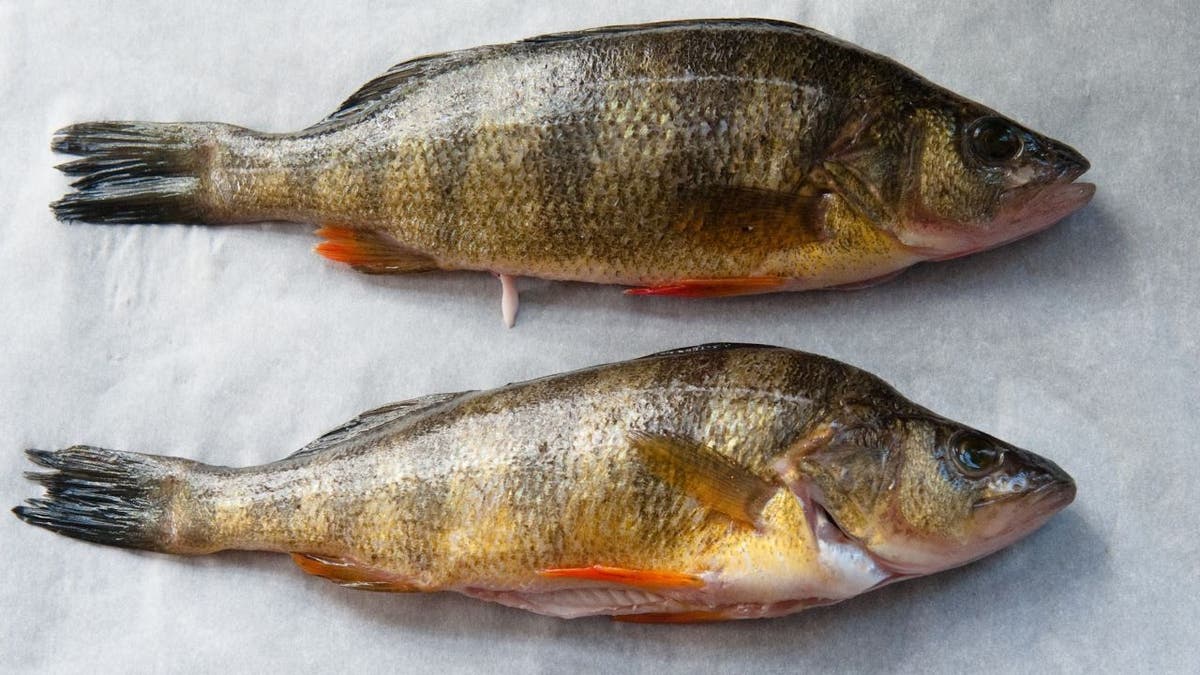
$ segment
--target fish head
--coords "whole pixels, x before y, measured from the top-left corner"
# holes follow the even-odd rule
[[[1074,499],[1076,489],[1073,479],[1053,462],[975,430],[935,416],[896,417],[884,428],[845,431],[837,441],[800,458],[797,469],[811,481],[807,495],[841,533],[864,548],[881,567],[902,576],[926,574],[962,565],[999,550],[1033,532]]]
[[[1096,190],[1094,184],[1074,182],[1091,167],[1086,157],[1068,145],[1037,133],[981,105],[948,94],[916,108],[910,116],[908,166],[901,169],[898,208],[893,232],[901,243],[928,259],[950,259],[999,246],[1045,229],[1088,203]]]

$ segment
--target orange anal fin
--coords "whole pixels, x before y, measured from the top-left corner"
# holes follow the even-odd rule
[[[692,589],[704,586],[704,582],[701,578],[691,574],[652,570],[641,570],[595,565],[590,567],[574,568],[555,568],[542,570],[537,574],[546,578],[557,578],[576,579],[600,582],[615,583],[643,589]]]
[[[315,233],[326,240],[313,249],[319,254],[328,259],[352,265],[358,271],[373,274],[397,274],[428,271],[438,269],[438,264],[430,257],[406,248],[387,235],[370,231],[335,227],[324,227]]]
[[[321,556],[301,553],[291,553],[293,560],[304,572],[313,575],[323,577],[336,584],[361,590],[392,592],[411,592],[419,590],[396,574],[360,565],[352,561],[342,558]]]
[[[611,617],[615,621],[634,623],[660,623],[669,624],[713,622],[727,620],[731,617],[720,611],[709,611],[697,610],[672,613],[651,613],[620,615]]]
[[[744,277],[742,278],[688,279],[658,286],[631,288],[624,292],[628,295],[669,296],[697,298],[725,297],[774,292],[782,289],[789,279],[778,277]]]

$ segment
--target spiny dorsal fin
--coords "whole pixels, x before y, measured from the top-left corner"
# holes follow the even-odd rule
[[[643,356],[639,360],[644,359],[709,352],[724,351],[734,349],[748,348],[767,349],[782,349],[779,347],[749,343],[716,342],[718,343],[709,343],[667,350]]]
[[[778,484],[768,481],[709,447],[691,440],[664,434],[649,434],[635,431],[629,434],[632,446],[651,473],[664,482],[690,495],[706,507],[722,514],[737,522],[757,527],[762,509],[779,488]]]
[[[417,415],[472,392],[462,392],[435,394],[389,404],[363,413],[325,434],[291,455],[288,459],[320,452],[382,425],[407,417]]]

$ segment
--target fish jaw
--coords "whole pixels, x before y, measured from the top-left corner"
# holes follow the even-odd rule
[[[985,226],[965,228],[955,224],[932,221],[907,224],[897,235],[901,243],[931,260],[941,261],[965,256],[1005,245],[1046,229],[1089,203],[1095,192],[1095,185],[1090,183],[1061,182],[1047,185],[1030,185],[1011,188],[1002,195],[996,215]]]

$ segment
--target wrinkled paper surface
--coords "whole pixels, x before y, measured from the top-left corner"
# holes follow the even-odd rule
[[[977,564],[785,619],[682,627],[615,624],[605,619],[561,621],[450,595],[391,595],[354,592],[302,574],[284,556],[248,553],[182,558],[105,548],[58,537],[0,515],[0,661],[7,672],[273,672],[321,668],[350,672],[403,671],[818,672],[825,670],[1196,670],[1199,581],[1196,495],[1200,257],[1197,199],[1200,94],[1194,4],[1067,1],[970,7],[950,2],[467,2],[56,3],[7,1],[0,5],[0,195],[0,487],[8,506],[39,492],[22,477],[24,447],[56,448],[79,442],[242,466],[282,457],[362,410],[425,393],[487,387],[689,344],[725,340],[777,344],[832,355],[881,375],[918,403],[1055,459],[1078,480],[1079,500],[1034,536]],[[769,16],[806,23],[897,59],[938,82],[1076,146],[1091,159],[1098,196],[1090,206],[1046,233],[996,251],[916,269],[875,289],[703,301],[623,296],[616,287],[524,280],[517,328],[501,326],[498,282],[484,273],[369,278],[316,257],[309,228],[279,225],[225,227],[62,225],[46,209],[67,187],[47,146],[54,128],[98,119],[217,120],[269,131],[297,130],[323,117],[359,85],[406,57],[563,30],[684,16]]]

